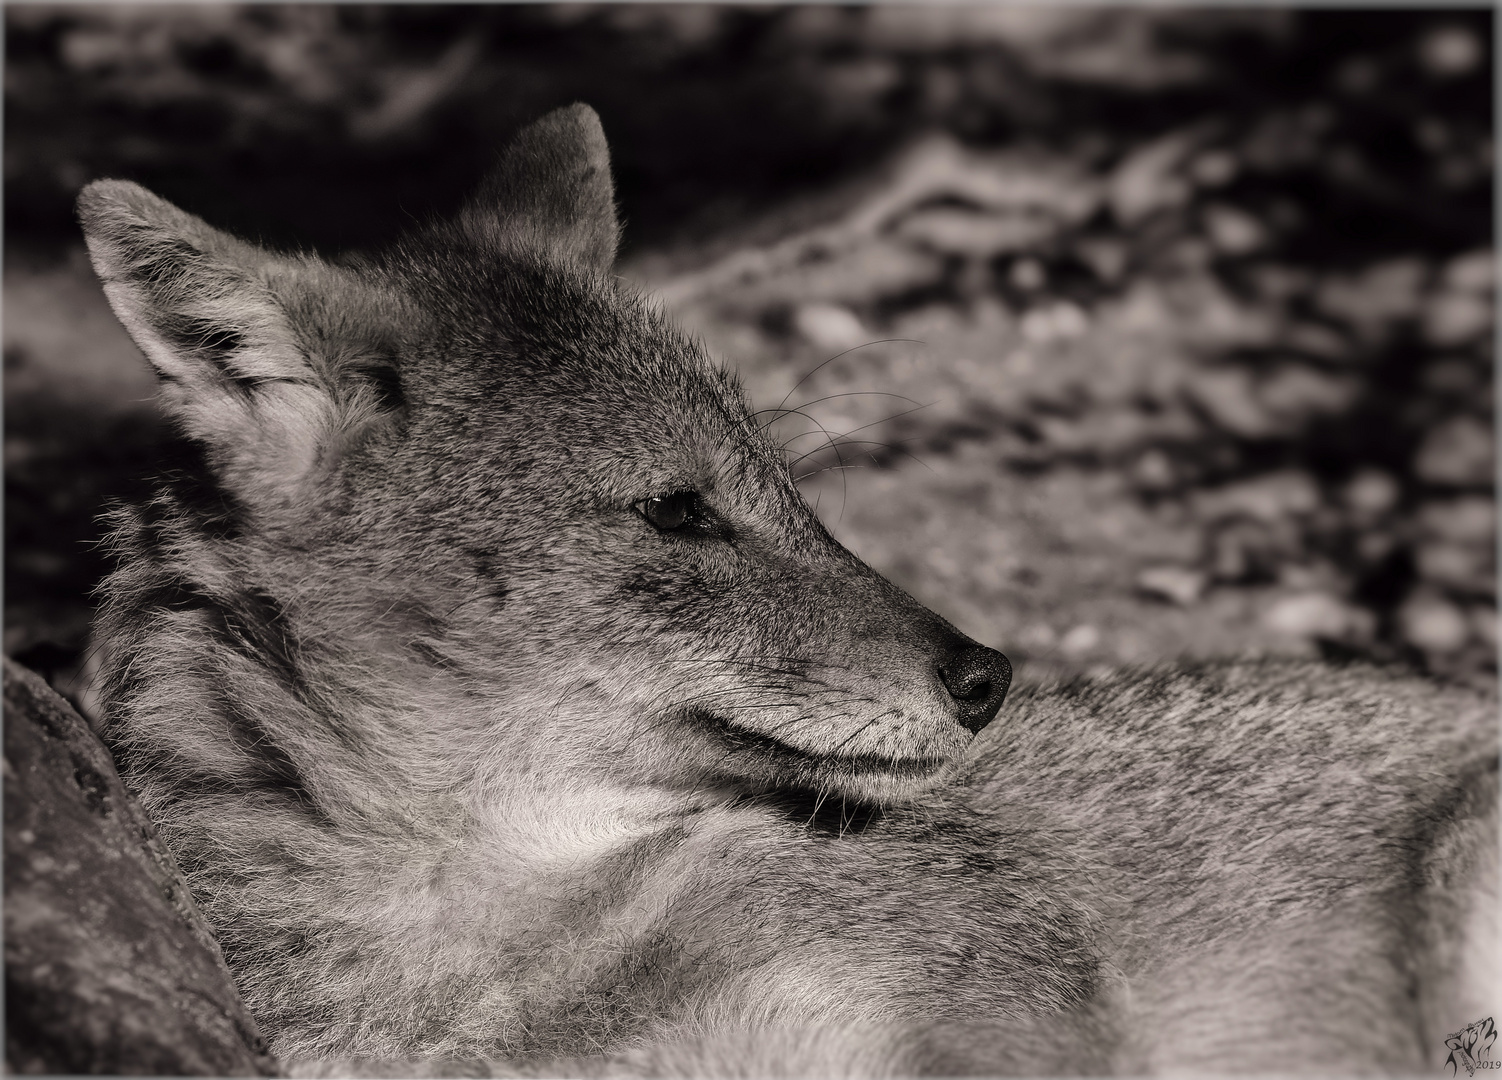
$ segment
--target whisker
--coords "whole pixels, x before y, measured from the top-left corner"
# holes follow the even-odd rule
[[[818,816],[820,810],[828,794],[828,790],[821,785],[815,804],[814,808],[807,824],[811,827]]]
[[[718,454],[732,438],[738,434],[742,434],[741,428],[752,428],[756,431],[748,430],[744,432],[744,439],[748,447],[754,439],[754,435],[762,430],[753,419],[753,414],[746,414],[735,420],[713,448],[710,454]]]
[[[800,404],[792,408],[780,406],[759,409],[749,414],[753,419],[768,413],[772,414],[770,419],[758,425],[763,431],[779,420],[791,415],[806,415],[801,410],[821,403],[848,398],[868,396],[877,396],[893,398],[917,406],[922,404],[908,396],[886,391],[846,391],[823,396]]]
[[[867,730],[882,717],[892,713],[888,712],[868,719],[862,723],[844,739],[829,751],[832,755],[836,755],[846,747],[853,740]]]
[[[806,667],[840,671],[851,671],[850,665],[831,661],[822,661],[809,658],[766,654],[762,655],[754,654],[749,656],[713,657],[691,657],[670,659],[665,663],[680,664],[715,664],[764,667],[769,664],[786,665],[792,666],[795,670],[786,670],[766,668],[766,670],[802,678],[808,678],[800,669]]]
[[[841,439],[840,445],[847,446],[867,446],[885,448],[889,447],[887,443],[879,440],[851,440]],[[821,446],[802,454],[789,463],[789,468],[795,466],[802,461],[823,451],[827,447]],[[863,451],[863,455],[873,456],[871,451]]]
[[[800,415],[809,421],[832,442],[837,438],[818,418],[804,412],[800,409],[788,409],[784,415]],[[779,450],[784,450],[789,443],[798,438],[815,432],[802,432],[777,445]]]
[[[797,390],[810,378],[825,366],[853,352],[876,345],[902,342],[923,345],[928,343],[916,339],[898,338],[888,338],[868,342],[852,347],[834,355],[823,361],[808,372],[798,380],[779,403],[778,408],[782,408]]]
[[[895,413],[843,433],[842,438],[917,412],[932,407],[935,402],[929,402],[916,405],[912,408]]]
[[[869,440],[851,440],[849,445],[869,445],[892,450],[913,461],[932,473],[932,466],[901,444],[915,440],[908,439],[889,442]],[[848,467],[842,464],[825,466],[800,475],[795,481],[823,472]],[[873,464],[869,466],[847,466],[858,468],[876,467],[881,469],[882,463],[875,456],[874,451],[863,451],[863,455],[871,457]],[[822,447],[801,456],[799,461],[818,453]]]
[[[795,485],[800,484],[815,476],[832,471],[838,471],[875,468],[877,466],[867,465],[830,465],[795,475],[793,481]]]

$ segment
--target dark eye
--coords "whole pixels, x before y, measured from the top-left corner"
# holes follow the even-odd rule
[[[689,490],[664,496],[649,498],[635,504],[635,508],[651,524],[660,531],[672,531],[704,522],[705,514],[698,494]]]

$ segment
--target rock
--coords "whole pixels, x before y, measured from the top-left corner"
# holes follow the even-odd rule
[[[781,275],[767,278],[764,287],[768,296],[797,302],[819,300],[835,303],[857,304],[867,302],[874,298],[911,292],[942,280],[942,262],[939,257],[896,240],[880,239],[861,244],[852,251],[810,256]]]
[[[1457,651],[1469,641],[1472,627],[1470,622],[1456,605],[1434,593],[1420,589],[1410,596],[1398,611],[1398,622],[1405,640],[1424,652],[1444,654]]]
[[[1081,452],[1095,455],[1101,460],[1115,463],[1134,453],[1154,435],[1152,419],[1135,407],[1108,407],[1093,410],[1086,419],[1074,425],[1078,434],[1078,447]],[[1040,421],[1040,429],[1046,430]]]
[[[1446,265],[1443,275],[1444,286],[1456,290],[1491,295],[1496,287],[1496,253],[1490,249],[1479,249],[1454,258]]]
[[[1133,226],[1154,212],[1180,205],[1190,198],[1192,188],[1181,174],[1185,161],[1203,137],[1199,131],[1188,129],[1173,132],[1133,151],[1116,169],[1109,181],[1107,197],[1116,220],[1126,226]]]
[[[1397,480],[1388,473],[1374,468],[1366,468],[1357,473],[1345,486],[1341,494],[1344,502],[1354,513],[1363,518],[1374,518],[1386,513],[1396,506],[1402,492]]]
[[[1415,459],[1415,471],[1419,478],[1431,483],[1458,486],[1491,486],[1495,479],[1494,441],[1491,428],[1474,417],[1458,416],[1447,421],[1430,432],[1421,445]]]
[[[1292,638],[1305,639],[1321,638],[1338,640],[1370,637],[1376,622],[1372,614],[1326,592],[1306,592],[1282,597],[1273,603],[1263,614],[1263,625],[1272,632]]]
[[[1068,656],[1076,658],[1092,652],[1100,644],[1101,634],[1095,626],[1088,624],[1080,624],[1069,630],[1058,642],[1059,651]]]
[[[1210,532],[1208,542],[1210,567],[1215,580],[1224,583],[1241,583],[1272,579],[1282,559],[1293,554],[1298,546],[1267,522],[1238,517],[1217,524]]]
[[[1303,364],[1284,364],[1263,379],[1257,389],[1258,398],[1267,411],[1279,419],[1284,429],[1295,427],[1322,415],[1336,414],[1345,411],[1354,403],[1362,388],[1361,383],[1353,377],[1325,374]]]
[[[1422,580],[1460,592],[1485,593],[1495,592],[1495,554],[1489,546],[1453,543],[1436,540],[1419,544],[1414,554],[1417,570]]]
[[[1418,515],[1420,527],[1425,534],[1454,543],[1479,545],[1490,547],[1495,537],[1497,523],[1495,499],[1483,496],[1471,496],[1459,498],[1428,501],[1422,506]]]
[[[862,352],[862,364],[869,364],[878,356],[886,356],[889,369],[896,378],[912,377],[921,363],[912,353],[924,348],[923,343],[950,338],[962,324],[964,316],[954,304],[943,302],[932,302],[902,313],[888,323],[887,332],[880,337],[900,347],[879,352]],[[863,341],[875,344],[878,340],[869,334]],[[1001,326],[996,331],[998,337],[1006,333],[1006,326]],[[964,358],[954,357],[953,362],[957,367],[964,362]],[[934,371],[934,366],[930,363],[925,370],[931,375]]]
[[[1150,448],[1141,455],[1133,466],[1131,474],[1133,482],[1142,492],[1164,492],[1170,490],[1178,480],[1177,472],[1171,459],[1162,449]]]
[[[1456,400],[1485,400],[1491,398],[1492,374],[1490,362],[1477,362],[1477,358],[1430,359],[1421,372],[1421,391]]]
[[[1418,56],[1421,64],[1429,74],[1442,78],[1459,77],[1470,73],[1485,59],[1487,47],[1472,30],[1463,25],[1445,24],[1436,27],[1425,34],[1418,43]]]
[[[1249,439],[1263,438],[1273,433],[1277,425],[1259,401],[1251,375],[1241,368],[1223,368],[1196,372],[1189,380],[1186,390],[1191,401],[1200,407],[1214,424],[1236,436]]]
[[[846,306],[830,303],[807,303],[796,308],[793,315],[793,324],[798,333],[812,344],[822,349],[838,350],[849,349],[869,340],[870,336],[858,317]]]
[[[174,862],[142,810],[121,784],[110,755],[83,720],[37,676],[6,659],[4,669],[6,1068],[13,1073],[246,1076],[277,1075],[276,1065],[225,968],[217,943],[197,911]]]
[[[1176,566],[1160,566],[1143,569],[1137,576],[1136,585],[1141,592],[1151,597],[1168,601],[1186,607],[1190,606],[1202,596],[1207,584],[1207,576],[1202,572],[1191,568]]]
[[[1089,329],[1089,319],[1078,306],[1066,300],[1031,309],[1025,314],[1020,325],[1023,337],[1031,343],[1038,344],[1077,337]]]
[[[1494,311],[1491,295],[1456,290],[1441,292],[1431,298],[1425,309],[1423,317],[1423,331],[1426,342],[1437,348],[1453,348],[1489,336],[1494,326]]]
[[[1139,278],[1127,287],[1122,298],[1107,307],[1111,314],[1110,322],[1123,333],[1159,336],[1167,334],[1175,324],[1175,317],[1163,287],[1150,279]]]
[[[1041,263],[1035,258],[1024,258],[1014,261],[1008,272],[1008,280],[1016,288],[1025,292],[1037,292],[1047,284],[1047,272]]]
[[[1291,301],[1308,296],[1316,283],[1316,277],[1307,269],[1278,263],[1258,265],[1250,271],[1250,276],[1256,292],[1262,300],[1279,306],[1286,305]],[[1284,324],[1285,329],[1295,326],[1318,326],[1324,329],[1323,324],[1301,319],[1289,313],[1296,321],[1291,324]]]
[[[1209,518],[1241,515],[1256,520],[1273,523],[1311,513],[1319,507],[1321,502],[1318,486],[1307,472],[1296,469],[1287,469],[1203,492],[1197,498],[1197,512]]]
[[[1224,186],[1237,176],[1241,169],[1240,162],[1234,154],[1225,148],[1205,151],[1190,163],[1189,173],[1197,184],[1203,187],[1211,188]]]
[[[914,212],[903,219],[896,229],[899,236],[926,249],[947,255],[957,255],[972,258],[987,258],[1011,252],[1035,249],[1058,232],[1058,224],[1049,218],[1025,213],[991,214],[946,207],[935,207]]]
[[[1321,591],[1339,593],[1343,591],[1341,585],[1343,578],[1339,571],[1330,563],[1318,559],[1307,561],[1287,561],[1278,566],[1276,578],[1278,584],[1289,591],[1300,592]]]
[[[1346,321],[1370,341],[1385,334],[1386,325],[1392,321],[1415,317],[1421,312],[1421,295],[1428,269],[1424,261],[1417,258],[1402,258],[1374,264],[1355,276],[1328,276],[1318,288],[1317,305],[1324,313]]]
[[[1356,554],[1361,561],[1368,564],[1377,564],[1389,557],[1399,547],[1399,538],[1393,531],[1385,529],[1368,529],[1360,532],[1356,538]]]
[[[1282,343],[1288,348],[1302,354],[1326,361],[1349,362],[1352,358],[1352,348],[1345,338],[1328,326],[1311,321],[1295,320],[1284,327],[1282,333]]]
[[[1204,209],[1204,225],[1212,246],[1222,255],[1235,257],[1249,254],[1264,246],[1268,239],[1267,229],[1251,215],[1228,204],[1211,204]]]
[[[1078,242],[1075,247],[1075,253],[1102,281],[1112,284],[1120,282],[1129,262],[1128,252],[1125,243],[1105,237],[1093,237]]]
[[[1036,655],[1049,652],[1057,645],[1058,639],[1056,632],[1047,623],[1033,623],[1024,628],[1018,635],[1018,644],[1030,654]]]

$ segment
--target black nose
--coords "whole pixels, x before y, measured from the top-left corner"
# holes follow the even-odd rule
[[[1012,672],[1010,662],[1003,654],[976,644],[971,644],[956,651],[938,670],[939,677],[958,707],[958,719],[960,724],[973,732],[978,732],[995,718],[1002,704],[1010,684]]]

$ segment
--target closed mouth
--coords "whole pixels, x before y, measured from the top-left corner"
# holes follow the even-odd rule
[[[681,714],[684,720],[710,732],[720,741],[729,745],[733,750],[771,759],[781,764],[801,770],[812,768],[851,775],[876,773],[915,779],[928,779],[944,766],[948,759],[943,757],[920,757],[902,758],[871,754],[859,755],[821,754],[794,746],[767,734],[751,730],[707,710],[692,708]]]

